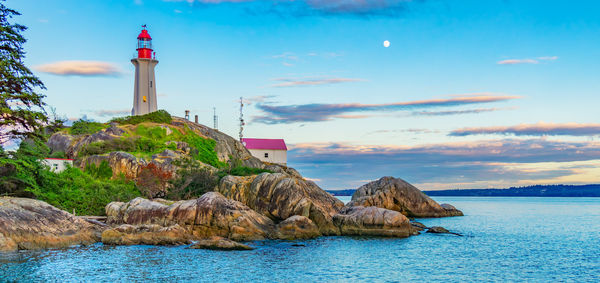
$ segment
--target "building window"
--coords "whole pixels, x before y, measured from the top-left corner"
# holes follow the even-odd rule
[[[269,157],[268,153],[265,153],[264,156],[266,158],[268,158]]]

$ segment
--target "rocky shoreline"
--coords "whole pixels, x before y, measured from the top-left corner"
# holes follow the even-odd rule
[[[201,241],[194,248],[245,250],[251,248],[237,242],[272,239],[294,240],[315,238],[322,236],[375,236],[403,238],[418,235],[425,230],[434,233],[452,233],[440,227],[427,227],[417,222],[411,222],[408,217],[441,217],[463,215],[460,211],[450,205],[438,204],[413,186],[400,179],[385,177],[361,187],[347,206],[311,182],[299,177],[281,173],[264,173],[256,176],[223,178],[216,192],[209,192],[196,199],[173,202],[169,200],[136,198],[126,203],[113,201],[106,206],[107,224],[86,221],[38,200],[6,197],[0,199],[0,251],[12,251],[26,249],[62,248],[77,245],[87,245],[99,242],[109,245],[181,245]]]

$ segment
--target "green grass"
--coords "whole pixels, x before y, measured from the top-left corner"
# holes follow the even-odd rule
[[[170,124],[172,121],[172,117],[167,111],[163,110],[157,110],[159,111],[152,112],[144,115],[130,116],[112,119],[110,122],[116,122],[120,124],[131,124],[135,125],[139,124],[143,122],[148,122],[161,123]]]
[[[217,168],[223,168],[228,165],[224,162],[219,161],[215,148],[216,144],[214,140],[202,137],[193,132],[189,127],[185,126],[183,134],[175,128],[170,128],[171,132],[168,136],[166,128],[160,126],[150,127],[143,125],[138,125],[133,132],[126,133],[123,138],[91,143],[81,150],[81,155],[98,155],[108,153],[114,151],[122,151],[130,153],[138,157],[149,159],[152,155],[157,154],[167,149],[176,150],[176,145],[172,143],[168,144],[171,141],[180,141],[185,142],[197,152],[190,156],[194,159]]]
[[[69,133],[73,135],[90,134],[92,134],[97,132],[108,127],[108,125],[102,123],[96,122],[87,121],[80,119],[82,120],[75,121],[72,126],[69,130]]]

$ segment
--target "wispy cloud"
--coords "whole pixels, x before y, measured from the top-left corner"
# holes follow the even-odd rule
[[[364,81],[363,79],[353,78],[325,78],[305,79],[283,78],[277,78],[273,81],[280,81],[280,83],[274,84],[270,87],[284,88],[282,87],[296,87],[309,86],[324,85],[337,84],[351,82],[355,82]]]
[[[94,111],[94,113],[96,116],[105,117],[122,116],[131,115],[131,109],[123,109],[121,110],[100,110]]]
[[[357,103],[335,104],[314,104],[292,105],[277,105],[257,104],[257,108],[265,114],[253,117],[253,122],[269,124],[280,124],[300,122],[310,122],[327,121],[339,116],[354,112],[381,111],[392,111],[409,110],[423,108],[456,106],[506,101],[520,98],[519,96],[509,95],[498,95],[487,93],[480,93],[441,99],[437,99],[381,104],[363,104]]]
[[[35,66],[34,69],[39,71],[56,75],[71,76],[117,76],[121,74],[121,71],[117,65],[109,62],[89,61],[60,61],[47,64]]]
[[[180,2],[185,1],[191,4],[212,5],[216,5],[226,3],[243,5],[249,13],[256,14],[273,13],[300,16],[319,15],[323,16],[336,15],[348,15],[366,17],[382,16],[387,17],[393,17],[401,15],[407,12],[412,2],[421,2],[423,1],[401,0],[376,0],[372,1],[342,0],[268,0],[264,1],[252,0],[163,0],[169,2]]]
[[[386,130],[378,130],[367,133],[368,134],[388,133],[405,133],[424,134],[438,133],[441,131],[437,130],[435,130],[416,128],[408,128],[410,129],[406,129]]]
[[[509,59],[498,61],[497,64],[504,65],[527,64],[537,64],[541,62],[539,61],[553,61],[558,59],[558,57],[556,56],[547,56],[545,57],[538,57],[534,59]]]
[[[477,108],[479,109],[460,110],[438,111],[425,111],[413,112],[412,115],[415,116],[446,116],[451,115],[472,114],[477,114],[481,113],[498,111],[500,110],[513,109],[515,108]]]
[[[556,136],[560,135],[567,136],[593,136],[600,135],[600,124],[570,123],[556,124],[558,123],[546,123],[541,122],[534,124],[524,124],[513,126],[480,127],[456,129],[449,134],[452,136],[463,136],[487,134],[497,134],[523,136]]]

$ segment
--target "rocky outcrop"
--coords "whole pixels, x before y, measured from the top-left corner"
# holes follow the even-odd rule
[[[300,239],[308,239],[318,237],[321,235],[317,226],[308,218],[304,216],[294,215],[279,223],[276,228],[276,238],[281,239],[291,240]]]
[[[408,237],[414,233],[408,218],[396,211],[375,207],[350,206],[352,207],[346,207],[333,217],[334,223],[340,229],[341,235],[359,235],[376,236],[399,237]]]
[[[186,229],[192,238],[199,239],[214,236],[219,236],[239,241],[268,239],[273,232],[274,223],[268,218],[254,211],[242,203],[226,198],[217,192],[209,192],[197,199],[175,202],[169,205],[163,201],[152,201],[141,198],[137,198],[127,203],[114,202],[107,205],[106,212],[108,217],[107,222],[111,224],[128,224],[133,225],[154,224],[166,227],[176,224]]]
[[[220,250],[253,250],[253,248],[247,245],[236,242],[225,238],[219,237],[212,237],[208,239],[204,239],[200,240],[188,248],[193,249],[199,249]]]
[[[74,137],[70,135],[64,133],[60,133],[60,132],[53,135],[48,139],[47,144],[51,151],[51,153],[58,152],[62,152],[66,153],[71,145],[74,139]]]
[[[76,245],[86,245],[94,243],[99,240],[100,228],[42,201],[32,199],[20,198],[12,198],[2,197],[0,200],[0,251],[12,251],[22,249],[30,249],[61,248]]]
[[[333,224],[333,216],[344,206],[342,202],[317,186],[314,182],[280,173],[263,173],[257,176],[240,177],[236,176],[228,176],[222,179],[217,189],[220,193],[229,198],[242,202],[258,212],[267,216],[277,222],[282,221],[294,215],[300,215],[308,218],[319,227],[320,233],[324,235],[335,235],[340,232]]]
[[[214,140],[216,143],[215,150],[220,161],[228,162],[234,160],[240,160],[243,166],[255,168],[263,168],[264,164],[258,159],[250,154],[250,153],[241,142],[219,131],[201,124],[194,123],[179,117],[173,117],[172,125],[183,127],[185,125],[194,131],[204,136]]]
[[[462,212],[451,206],[443,207],[415,187],[401,179],[390,177],[384,177],[376,181],[374,181],[362,186],[353,194],[352,200],[347,206],[373,206],[397,211],[409,217],[432,217],[463,216]]]
[[[73,141],[70,144],[70,145],[65,152],[68,158],[76,158],[81,150],[86,146],[94,142],[99,142],[117,139],[121,138],[121,137],[124,132],[125,131],[112,124],[109,128],[101,130],[93,134],[84,135],[80,136],[72,136]],[[62,135],[66,135],[63,133],[58,133],[53,135],[50,139],[52,139],[53,136],[61,134]],[[48,145],[54,152],[54,148],[49,144]]]
[[[103,161],[107,161],[113,172],[113,177],[116,177],[122,175],[129,179],[136,179],[138,176],[141,170],[147,163],[144,159],[138,158],[129,153],[117,151],[111,152],[107,155],[96,155],[84,157],[79,163],[79,168],[85,168],[89,164],[95,164],[97,167]]]
[[[101,237],[102,242],[107,245],[180,245],[190,243],[191,236],[189,234],[185,229],[176,224],[171,226],[165,227],[155,224],[134,226],[132,225],[124,224],[117,227],[103,231]]]

